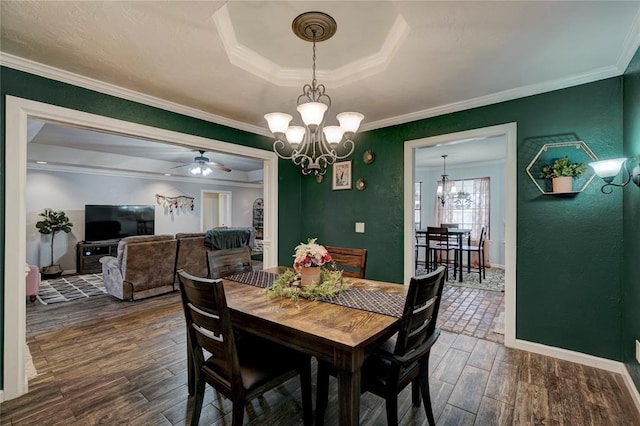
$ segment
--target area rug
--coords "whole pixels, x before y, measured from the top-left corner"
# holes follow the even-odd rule
[[[450,272],[449,280],[445,283],[448,285],[459,286],[494,291],[504,291],[504,270],[496,268],[486,269],[486,278],[483,278],[481,284],[479,281],[479,274],[474,272],[468,273],[465,270],[463,274],[463,281],[454,280]],[[416,270],[416,275],[425,274],[428,272],[423,269]]]
[[[37,298],[41,303],[45,305],[64,302],[106,294],[102,278],[102,274],[86,274],[84,275],[75,275],[65,276],[55,279],[45,280],[41,282]]]

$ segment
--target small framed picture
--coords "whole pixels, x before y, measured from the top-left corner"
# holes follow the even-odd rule
[[[352,169],[352,161],[344,161],[342,162],[337,162],[333,164],[332,185],[332,190],[340,190],[351,189],[352,185],[351,183]]]

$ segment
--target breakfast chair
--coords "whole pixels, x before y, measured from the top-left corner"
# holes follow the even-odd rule
[[[243,424],[245,404],[299,374],[301,385],[304,425],[310,425],[312,421],[311,378],[311,363],[310,356],[246,333],[239,339],[235,336],[222,281],[195,277],[181,270],[178,274],[183,309],[187,326],[189,351],[188,362],[193,363],[195,378],[195,401],[190,425],[198,425],[202,408],[205,389],[207,383],[232,402],[232,425],[239,426]]]
[[[486,240],[486,227],[483,226],[481,229],[479,241],[477,245],[464,245],[460,248],[462,252],[467,252],[467,272],[470,273],[471,271],[471,258],[470,253],[477,253],[478,265],[477,270],[473,271],[479,273],[479,282],[481,283],[483,278],[486,278],[486,265],[484,248]]]
[[[362,392],[370,392],[385,399],[387,421],[388,425],[398,425],[397,396],[410,382],[412,386],[412,404],[419,407],[421,398],[429,424],[434,426],[435,422],[430,398],[428,377],[429,373],[428,364],[430,351],[440,334],[440,330],[435,327],[443,289],[445,267],[441,266],[435,271],[423,276],[413,277],[410,282],[398,333],[375,349],[365,361],[362,368]],[[333,365],[324,361],[318,361],[317,378],[316,424],[323,424],[328,401],[328,390],[329,374],[335,375],[335,369]]]
[[[325,247],[331,256],[333,261],[338,269],[343,269],[343,276],[349,277],[364,278],[366,270],[367,250],[365,249],[357,249],[327,246]]]
[[[448,270],[444,277],[447,281],[449,268],[453,265],[453,278],[455,279],[457,271],[459,248],[457,245],[452,245],[451,239],[449,233],[449,229],[445,227],[427,227],[427,240],[428,248],[427,271],[433,271],[441,265],[445,265]],[[453,259],[450,257],[453,252]]]
[[[208,274],[208,278],[213,279],[223,278],[227,276],[245,272],[252,272],[251,250],[249,246],[244,246],[239,248],[216,250],[210,250],[206,253]]]

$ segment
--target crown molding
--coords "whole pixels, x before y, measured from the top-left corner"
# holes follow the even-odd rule
[[[633,57],[640,46],[640,10],[638,10],[634,19],[632,26],[623,43],[623,48],[618,58],[616,66],[620,71],[620,74],[623,74],[633,58]]]
[[[232,181],[228,181],[217,179],[199,178],[174,175],[168,176],[162,173],[138,172],[127,170],[102,169],[94,167],[83,167],[45,164],[47,165],[28,163],[27,170],[58,172],[82,174],[115,177],[142,179],[147,179],[157,181],[181,182],[192,183],[203,185],[211,185],[233,187],[238,187],[259,189],[264,187],[262,183],[256,183]]]
[[[359,132],[378,129],[456,112],[503,102],[575,86],[621,75],[624,71],[615,66],[610,66],[598,69],[591,72],[581,74],[570,77],[512,89],[476,98],[458,102],[388,118],[363,124]]]
[[[212,16],[213,21],[217,28],[229,61],[234,65],[264,80],[281,87],[296,87],[302,85],[309,80],[309,68],[294,68],[282,67],[248,47],[240,43],[237,39],[234,27],[226,5],[216,11]],[[398,14],[381,47],[377,52],[366,57],[360,58],[333,70],[316,70],[317,79],[324,84],[329,84],[333,87],[340,87],[379,73],[385,69],[410,32],[410,27],[402,16]]]
[[[265,128],[230,119],[148,95],[90,78],[64,70],[49,66],[0,51],[0,65],[69,84],[106,94],[191,117],[260,135],[272,137],[269,131]]]

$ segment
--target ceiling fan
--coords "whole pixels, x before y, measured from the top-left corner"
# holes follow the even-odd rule
[[[182,164],[171,168],[173,169],[182,167],[189,166],[189,172],[196,176],[208,176],[212,171],[212,167],[226,172],[230,172],[232,170],[230,168],[226,167],[222,164],[216,162],[210,161],[210,159],[204,156],[205,150],[198,150],[200,154],[194,158],[193,162],[189,163]]]

